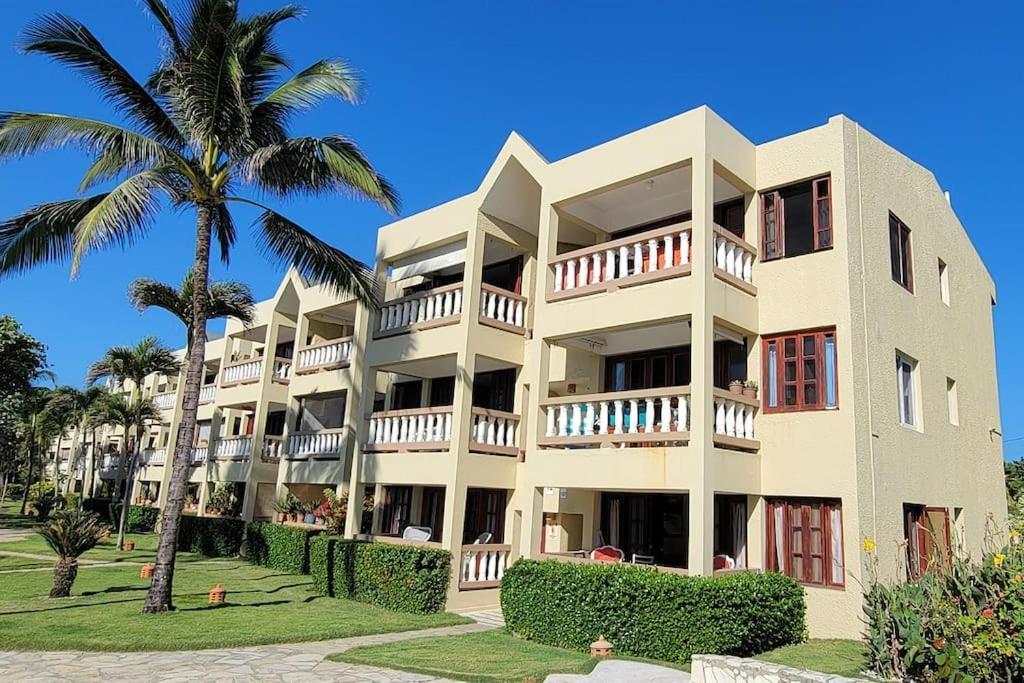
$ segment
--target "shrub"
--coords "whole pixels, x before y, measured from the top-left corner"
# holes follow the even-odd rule
[[[129,505],[126,521],[126,531],[134,533],[145,533],[154,531],[160,512],[159,508],[146,506]],[[113,501],[108,504],[108,513],[111,526],[116,529],[120,522],[121,502]]]
[[[310,541],[320,531],[311,529],[264,522],[253,522],[246,525],[246,558],[253,563],[292,573],[301,574],[309,573],[309,551]]]
[[[179,524],[177,544],[178,550],[192,552],[212,557],[231,557],[238,556],[245,530],[245,522],[241,519],[214,517],[199,517],[188,515],[182,515]]]
[[[81,494],[75,493],[69,493],[64,496],[64,509],[69,510],[75,510],[81,508],[82,499],[81,498]]]
[[[805,630],[805,606],[802,587],[794,580],[776,573],[738,573],[720,577],[692,577],[659,572],[654,569],[628,565],[567,563],[555,561],[520,560],[506,571],[501,586],[501,604],[507,625],[516,634],[545,644],[583,651],[600,635],[606,636],[620,654],[685,663],[694,653],[747,656],[801,641]]]
[[[104,522],[108,522],[111,518],[110,508],[112,501],[108,499],[100,498],[87,498],[82,501],[81,509],[94,513]]]
[[[322,594],[353,599],[397,611],[413,613],[430,613],[442,611],[445,606],[451,570],[451,554],[447,551],[438,549],[347,540],[340,537],[323,535],[313,540],[310,550],[310,571],[315,589]]]
[[[1024,680],[1024,631],[1021,627],[1024,613],[1024,551],[1018,532],[1012,532],[1010,544],[1002,549],[985,553],[979,565],[963,558],[952,558],[948,563],[936,562],[920,578],[902,583],[887,584],[878,580],[877,562],[873,556],[870,561],[869,584],[864,607],[868,629],[868,659],[871,670],[882,677],[916,681]]]

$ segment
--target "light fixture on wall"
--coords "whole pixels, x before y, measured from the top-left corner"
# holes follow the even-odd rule
[[[579,340],[588,345],[591,351],[596,352],[606,347],[607,345],[606,341],[602,338],[592,337],[583,337]]]

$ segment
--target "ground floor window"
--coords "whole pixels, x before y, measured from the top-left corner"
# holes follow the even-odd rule
[[[386,486],[383,490],[383,503],[381,515],[381,534],[400,536],[410,524],[410,514],[412,491],[411,486]]]
[[[505,511],[507,500],[507,491],[502,489],[485,489],[471,488],[467,490],[463,539],[463,544],[469,544],[479,539],[484,534],[489,534],[490,538],[485,542],[500,544],[504,542]]]
[[[775,498],[767,500],[766,547],[767,551],[766,566],[768,570],[781,572],[805,584],[836,587],[843,587],[845,583],[841,501],[833,499]]]
[[[688,566],[689,516],[689,498],[687,494],[614,493],[601,493],[601,517],[599,545],[609,545],[622,550],[625,562],[644,561],[665,566],[684,568]]]
[[[422,495],[421,512],[419,525],[430,528],[430,541],[440,541],[442,536],[444,513],[445,487],[424,487]]]
[[[907,550],[908,574],[910,578],[917,578],[924,574],[930,566],[940,563],[944,565],[950,561],[951,553],[951,537],[948,510],[944,508],[910,504],[904,504],[904,521]]]
[[[714,548],[713,569],[742,569],[747,567],[747,501],[745,495],[716,495],[714,501]]]

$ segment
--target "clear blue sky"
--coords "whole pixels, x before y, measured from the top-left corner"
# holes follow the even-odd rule
[[[775,2],[771,3],[567,2],[350,2],[307,0],[308,16],[286,26],[280,37],[285,50],[299,67],[323,56],[345,56],[362,70],[368,83],[366,103],[356,109],[333,103],[299,120],[298,133],[339,133],[354,137],[402,194],[406,215],[473,190],[511,129],[517,130],[551,160],[706,103],[752,140],[760,142],[824,123],[831,114],[846,114],[936,173],[998,285],[997,344],[1005,438],[1024,437],[1024,355],[1013,347],[1023,322],[1019,203],[1024,145],[1021,130],[1024,14],[1019,4]],[[0,313],[12,314],[48,345],[50,362],[62,382],[80,384],[87,365],[113,343],[131,343],[150,333],[177,347],[183,336],[178,324],[160,312],[137,315],[125,301],[126,284],[139,275],[178,282],[191,258],[192,216],[166,213],[149,240],[127,252],[115,251],[89,258],[79,279],[71,283],[65,266],[52,266],[0,283]],[[58,10],[85,21],[108,47],[141,80],[157,58],[158,31],[137,0],[0,0],[0,109],[59,112],[110,118],[110,111],[78,78],[39,57],[20,54],[14,45],[19,31],[36,14]],[[35,202],[72,197],[86,163],[82,155],[58,153],[0,166],[0,215],[8,216]],[[371,261],[376,228],[389,219],[379,209],[338,198],[281,205],[286,214],[362,259]],[[262,298],[273,294],[281,274],[243,240],[229,269],[218,265],[213,275],[244,280]],[[280,6],[284,0],[240,0],[243,13]],[[1006,445],[1008,458],[1024,457],[1024,439]],[[236,220],[246,227],[252,215],[242,211]]]

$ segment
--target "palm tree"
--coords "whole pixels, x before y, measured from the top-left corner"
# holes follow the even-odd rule
[[[193,441],[205,348],[207,289],[211,243],[216,238],[222,260],[226,260],[237,238],[230,207],[242,203],[262,210],[255,223],[256,241],[270,257],[294,267],[306,279],[352,294],[366,305],[377,306],[375,278],[364,265],[272,209],[239,193],[243,186],[278,197],[343,193],[372,200],[390,211],[397,211],[397,192],[375,169],[353,141],[341,135],[290,136],[288,123],[297,114],[333,97],[354,104],[360,97],[360,82],[350,64],[338,59],[322,59],[288,77],[288,63],[273,40],[280,23],[300,16],[302,10],[293,6],[245,17],[239,16],[237,0],[190,0],[185,13],[173,14],[163,0],[145,0],[165,34],[163,59],[143,85],[115,60],[86,26],[64,15],[48,15],[28,26],[23,49],[49,56],[84,75],[128,122],[128,127],[61,114],[0,113],[0,158],[22,156],[53,148],[79,147],[95,158],[81,184],[83,193],[103,181],[117,182],[111,191],[39,205],[0,223],[0,273],[24,271],[44,262],[70,260],[74,274],[86,253],[113,245],[127,246],[144,237],[163,197],[176,207],[196,210],[192,333],[180,421],[154,573],[144,612],[171,610],[175,541],[188,478],[188,447]]]
[[[69,428],[77,422],[76,401],[74,394],[78,390],[70,386],[60,386],[52,392],[46,408],[49,419],[54,428],[57,442],[53,466],[53,479],[54,491],[58,492],[60,488],[60,468],[61,446]],[[71,473],[69,468],[68,479]]]
[[[106,394],[106,390],[99,387],[89,387],[83,390],[68,386],[63,386],[55,389],[50,407],[50,412],[57,427],[62,430],[58,435],[58,457],[60,450],[60,441],[68,427],[75,426],[75,433],[72,444],[68,475],[65,482],[65,493],[70,493],[78,463],[84,455],[85,446],[84,435],[88,428],[89,412]]]
[[[129,285],[128,296],[130,302],[138,311],[142,312],[151,307],[162,308],[176,317],[186,326],[188,344],[192,341],[194,315],[192,309],[194,294],[194,273],[191,269],[186,275],[178,288],[147,278],[138,278]],[[209,282],[207,290],[206,316],[208,320],[231,317],[237,319],[247,327],[253,322],[255,302],[250,289],[244,283],[233,281]]]
[[[27,510],[28,500],[38,454],[46,450],[56,433],[56,428],[49,409],[54,390],[42,387],[32,387],[25,397],[21,405],[20,426],[21,447],[27,460],[27,471],[21,503],[20,514],[24,516]]]
[[[144,382],[149,375],[156,374],[169,375],[179,373],[180,363],[172,350],[162,345],[154,337],[147,337],[133,347],[121,346],[113,347],[107,350],[102,358],[91,365],[87,372],[86,383],[91,385],[103,378],[111,378],[119,382],[130,380],[132,384],[132,404],[137,405],[142,402]],[[119,492],[128,455],[119,462],[115,491]],[[135,429],[135,449],[137,453],[141,448],[143,424],[139,422],[134,425]],[[126,444],[130,436],[130,431],[126,429],[124,436]]]
[[[70,591],[78,572],[78,558],[83,554],[97,545],[103,535],[103,527],[96,514],[79,509],[58,512],[51,522],[41,527],[38,532],[58,557],[54,567],[54,578],[49,598],[70,597]]]

